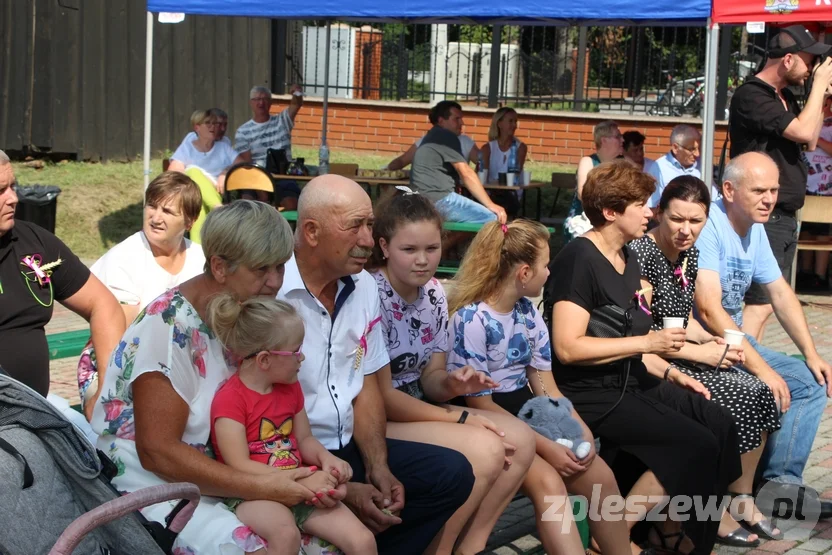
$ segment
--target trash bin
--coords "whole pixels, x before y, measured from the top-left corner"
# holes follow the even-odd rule
[[[61,192],[60,188],[56,186],[35,184],[30,186],[17,186],[16,191],[19,201],[16,209],[15,218],[36,224],[54,234],[55,230],[57,205],[57,198]]]

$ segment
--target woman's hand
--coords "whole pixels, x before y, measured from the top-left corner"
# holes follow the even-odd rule
[[[263,499],[276,501],[287,506],[293,506],[301,503],[310,502],[316,496],[314,492],[302,482],[311,476],[314,471],[311,467],[303,467],[297,469],[271,472],[257,477],[262,484]]]
[[[667,377],[667,381],[692,392],[704,396],[707,400],[711,399],[710,391],[700,382],[682,372],[677,368],[673,367],[669,372]]]
[[[477,371],[470,366],[466,365],[447,374],[446,381],[446,387],[453,397],[461,396],[478,393],[490,389],[494,389],[500,385],[485,373]]]
[[[327,453],[321,456],[321,464],[323,471],[334,476],[337,480],[339,485],[349,482],[353,474],[351,467],[347,462],[327,452]]]
[[[686,332],[684,328],[670,328],[657,331],[650,331],[646,337],[647,345],[646,352],[650,354],[656,354],[661,356],[668,355],[675,355],[684,346],[686,338]]]
[[[314,494],[313,498],[306,503],[318,507],[330,507],[335,505],[336,501],[330,497],[336,493],[335,488],[339,486],[338,479],[331,474],[322,470],[314,472],[310,477],[299,479],[298,482],[311,490]]]
[[[699,361],[714,367],[719,363],[725,350],[725,339],[718,337],[712,341],[702,345],[699,348],[703,354],[702,360]],[[746,361],[742,345],[732,345],[729,349],[721,363],[719,368],[726,369],[738,364],[742,364]]]
[[[477,414],[469,414],[464,424],[476,426],[483,428],[492,432],[502,439],[505,450],[504,463],[504,468],[506,469],[512,464],[511,457],[516,450],[516,446],[506,442],[504,439],[506,434],[498,428],[491,420],[484,416]]]
[[[586,470],[587,467],[582,460],[581,462],[571,450],[560,444],[552,442],[551,452],[547,454],[546,460],[555,468],[562,477],[570,477]]]

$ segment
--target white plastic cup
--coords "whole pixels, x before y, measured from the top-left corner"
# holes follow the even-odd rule
[[[662,319],[663,323],[663,329],[678,328],[684,328],[684,317],[666,317]]]
[[[727,345],[740,345],[745,337],[744,333],[740,331],[731,329],[724,329],[724,338]]]
[[[524,186],[528,186],[531,182],[531,171],[523,171],[522,174],[522,185]]]
[[[507,173],[506,176],[506,186],[510,187],[515,186],[515,179],[518,175],[514,173]]]
[[[478,177],[480,181],[483,185],[487,184],[488,172],[487,170],[482,170],[477,173]]]

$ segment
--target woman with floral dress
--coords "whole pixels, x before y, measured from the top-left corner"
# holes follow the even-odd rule
[[[174,544],[174,553],[181,555],[221,552],[225,554],[266,553],[264,542],[239,522],[222,498],[263,499],[293,505],[318,499],[326,507],[333,500],[296,482],[312,473],[307,468],[252,475],[221,464],[212,457],[209,438],[211,402],[216,391],[232,374],[234,369],[219,341],[205,322],[207,304],[216,293],[228,292],[241,301],[259,295],[274,297],[282,283],[283,265],[291,255],[293,242],[289,225],[271,206],[253,201],[239,201],[211,212],[203,229],[203,249],[210,268],[200,275],[163,294],[144,309],[127,330],[109,364],[93,414],[92,425],[99,437],[97,446],[115,462],[119,471],[113,482],[118,491],[127,492],[167,482],[184,481],[196,484],[203,494],[199,507]],[[142,510],[147,519],[163,523],[176,503],[162,503]],[[327,547],[315,551],[329,553]]]

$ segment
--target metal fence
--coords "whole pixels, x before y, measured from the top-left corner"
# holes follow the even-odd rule
[[[572,27],[385,24],[340,23],[331,25],[330,97],[427,102],[445,98],[476,105],[488,105],[490,95],[498,104],[554,110],[574,110],[632,112],[657,111],[663,92],[681,87],[696,89],[704,76],[705,29],[696,27]],[[304,21],[294,26],[286,54],[292,68],[290,81],[301,83],[308,95],[323,95],[326,26],[322,21]],[[689,102],[684,112],[695,116],[700,102]]]

